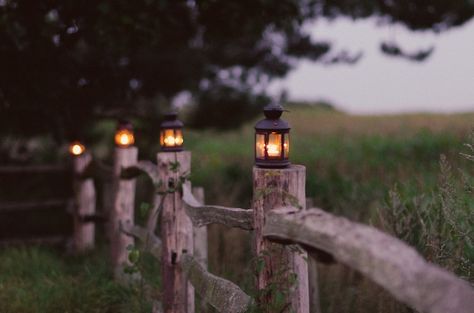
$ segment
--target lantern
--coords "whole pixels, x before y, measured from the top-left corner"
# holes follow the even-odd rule
[[[177,119],[177,112],[172,112],[165,115],[165,120],[161,123],[160,128],[160,143],[162,151],[174,151],[174,152],[183,150],[183,142],[184,142],[182,133],[183,123]]]
[[[118,124],[117,129],[115,135],[115,142],[118,147],[122,148],[126,148],[134,144],[135,140],[134,138],[133,127],[131,123],[129,121],[125,120],[121,120]]]
[[[74,156],[78,156],[84,153],[86,149],[85,148],[85,147],[81,142],[77,141],[72,141],[74,142],[70,143],[68,150],[70,154],[71,154]]]
[[[280,105],[271,104],[264,107],[264,113],[266,118],[258,122],[255,126],[255,163],[258,167],[271,168],[283,168],[290,165],[289,158],[289,135],[290,127],[288,123],[280,118],[284,110]]]

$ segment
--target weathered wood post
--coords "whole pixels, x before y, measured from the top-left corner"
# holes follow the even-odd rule
[[[321,313],[319,286],[318,263],[316,259],[310,255],[308,257],[309,285],[309,289],[310,295],[309,294],[310,304],[310,313]],[[314,202],[312,198],[306,198],[306,209],[314,207]]]
[[[113,174],[114,194],[114,205],[110,215],[109,223],[110,238],[111,260],[114,272],[114,278],[122,282],[127,280],[124,271],[124,266],[130,265],[128,257],[127,245],[134,245],[134,239],[121,231],[120,226],[129,221],[134,222],[134,212],[135,190],[136,183],[135,179],[120,179],[122,169],[135,165],[137,163],[138,149],[132,145],[127,147],[115,147]]]
[[[257,277],[256,284],[259,294],[257,300],[264,311],[269,313],[282,312],[309,313],[309,298],[307,254],[295,246],[286,246],[271,242],[263,237],[262,231],[265,221],[265,213],[281,206],[289,206],[300,207],[302,211],[305,206],[305,167],[300,165],[292,165],[282,169],[253,168],[253,187],[254,197],[253,202],[254,224],[254,238],[253,247],[257,260],[256,273]]]
[[[188,151],[180,151],[176,152],[161,152],[157,154],[158,173],[161,184],[159,190],[164,198],[161,219],[162,260],[163,305],[164,313],[194,313],[194,290],[191,284],[185,278],[185,274],[183,270],[178,264],[181,260],[183,253],[193,254],[193,228],[192,223],[186,213],[182,200],[182,196],[178,188],[184,177],[190,173],[191,163],[191,153]]]
[[[73,248],[76,253],[81,253],[87,250],[94,248],[95,224],[91,222],[85,222],[82,217],[89,215],[94,215],[96,210],[96,194],[93,179],[81,177],[86,168],[91,164],[92,158],[91,154],[85,152],[81,154],[73,156],[74,188],[75,209],[74,216]]]
[[[208,265],[208,253],[207,230],[207,226],[203,226],[201,227],[194,227],[193,231],[194,243],[194,255],[196,259],[203,267],[203,268],[207,269]],[[205,202],[204,189],[203,187],[193,187],[192,192],[195,198],[202,204]]]

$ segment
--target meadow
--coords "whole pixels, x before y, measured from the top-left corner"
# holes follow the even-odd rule
[[[285,107],[290,111],[282,116],[291,123],[291,162],[305,165],[307,169],[306,194],[317,207],[378,227],[405,240],[431,261],[437,263],[474,283],[474,200],[471,193],[474,182],[474,163],[463,155],[473,153],[465,143],[473,143],[471,136],[474,125],[474,113],[449,115],[419,114],[380,116],[356,116],[309,105],[293,104]],[[0,250],[0,312],[12,313],[45,312],[144,312],[149,309],[149,304],[142,302],[140,290],[121,287],[113,283],[107,267],[106,249],[100,249],[83,258],[65,257],[63,252],[44,248],[11,248]],[[251,203],[253,154],[253,121],[236,130],[226,132],[216,131],[188,131],[185,135],[185,146],[193,152],[192,185],[205,187],[207,203],[250,208]],[[321,304],[324,313],[365,312],[412,312],[369,281],[341,265],[320,265]],[[252,265],[249,236],[237,230],[211,225],[209,235],[210,271],[239,283],[252,293]],[[159,284],[156,266],[145,260],[144,267],[155,284]],[[152,155],[158,147],[152,146],[142,156]],[[139,185],[145,186],[147,182],[139,181]]]

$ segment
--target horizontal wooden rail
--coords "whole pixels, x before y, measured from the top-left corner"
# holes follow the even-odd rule
[[[187,277],[195,289],[196,293],[200,295],[204,300],[219,312],[226,313],[242,313],[247,311],[252,303],[251,298],[232,282],[216,276],[208,272],[189,254],[183,254],[181,261],[181,265],[186,273]]]
[[[103,181],[111,181],[113,177],[113,168],[110,166],[96,159],[93,159],[83,171],[79,174],[79,178],[82,179],[95,178],[99,179]]]
[[[19,202],[12,202],[0,203],[0,212],[11,211],[25,211],[41,209],[48,209],[53,208],[62,207],[66,208],[69,204],[71,200],[65,199],[54,199],[50,200],[37,201]]]
[[[204,205],[195,199],[189,187],[183,184],[183,201],[185,205],[187,215],[189,216],[194,226],[199,227],[214,223],[221,224],[230,227],[240,228],[246,230],[253,230],[252,221],[252,211],[250,210],[211,205]]]
[[[139,161],[136,165],[122,169],[121,176],[121,178],[127,179],[131,179],[136,177],[143,173],[147,174],[150,178],[155,186],[158,186],[159,184],[158,170],[156,165],[153,162],[149,161]]]
[[[84,223],[103,223],[107,222],[108,218],[102,214],[86,214],[88,215],[83,215],[79,216],[79,220]]]
[[[144,247],[145,251],[146,251],[153,255],[156,259],[160,260],[161,256],[161,252],[162,246],[161,240],[155,235],[149,231],[145,228],[135,225],[128,223],[121,224],[121,231],[130,236],[132,236],[140,240]]]
[[[67,172],[72,170],[63,165],[28,165],[26,166],[0,166],[0,174],[20,174],[24,173],[35,174],[41,174],[61,172]]]
[[[349,221],[345,218],[335,216],[319,209],[313,209],[302,211],[292,207],[278,209],[267,214],[263,233],[267,238],[281,242],[297,243],[308,249],[322,250],[332,255],[335,259],[360,272],[374,281],[384,288],[400,301],[422,312],[429,313],[471,313],[474,307],[474,289],[466,282],[445,270],[424,260],[414,249],[401,241],[372,227]]]
[[[14,238],[0,239],[0,246],[15,246],[23,244],[31,245],[61,245],[66,244],[71,241],[72,238],[69,236],[43,236],[45,237],[29,238]]]

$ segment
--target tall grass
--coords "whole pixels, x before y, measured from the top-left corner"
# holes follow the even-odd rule
[[[291,162],[305,165],[307,169],[306,194],[313,199],[316,206],[380,228],[405,240],[431,261],[439,264],[472,282],[474,258],[472,232],[474,203],[471,192],[473,183],[474,163],[458,154],[463,151],[471,159],[473,152],[465,151],[463,145],[473,125],[474,114],[445,115],[353,116],[333,111],[316,109],[306,106],[288,106],[291,112],[284,115],[292,125]],[[67,257],[54,251],[37,248],[19,248],[0,250],[0,312],[13,313],[48,312],[141,312],[149,307],[143,307],[139,291],[118,286],[112,282],[105,250],[82,258]],[[192,177],[193,185],[205,186],[207,203],[246,207],[250,207],[252,192],[253,140],[253,121],[238,130],[229,132],[207,131],[202,132],[188,131],[185,138],[186,147],[193,152]],[[320,265],[321,304],[325,313],[412,312],[370,281],[341,265]],[[212,225],[209,232],[210,271],[235,281],[249,291],[252,284],[252,271],[249,234],[242,231]],[[145,145],[141,152],[141,158],[150,157],[158,150],[157,145]],[[149,193],[146,180],[139,180],[138,196],[143,197]],[[158,272],[147,262],[149,277],[157,278]],[[98,155],[112,155],[102,146],[97,148]],[[137,199],[138,204],[149,199]]]
[[[132,312],[141,313],[152,311],[150,303],[145,303],[139,289],[135,287],[121,286],[113,281],[111,271],[107,261],[108,257],[105,250],[96,251],[95,253],[80,257],[66,256],[57,251],[45,248],[35,247],[19,247],[0,250],[0,313],[67,313],[128,313]]]

